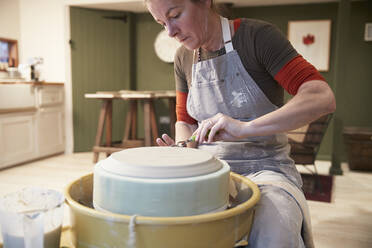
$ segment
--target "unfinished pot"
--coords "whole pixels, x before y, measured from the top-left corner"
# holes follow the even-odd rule
[[[94,169],[93,190],[93,207],[98,210],[127,215],[137,215],[153,217],[174,217],[189,216],[221,211],[227,208],[229,200],[229,179],[230,167],[227,162],[216,158],[209,153],[198,149],[174,147],[154,146],[152,147],[142,147],[126,149],[112,154],[107,158],[96,164]]]

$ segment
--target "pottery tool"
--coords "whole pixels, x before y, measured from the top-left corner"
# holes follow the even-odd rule
[[[179,141],[175,144],[171,146],[178,147],[186,147],[188,143],[193,142],[196,140],[196,135],[191,136],[188,140],[187,138],[187,140]]]
[[[193,142],[197,141],[196,140],[196,135],[194,135],[189,138],[189,139],[181,141],[179,141],[175,144],[171,146],[175,147],[186,147],[188,143]],[[206,135],[206,139],[208,139],[208,138],[210,131],[209,129]],[[217,131],[216,134],[219,134],[219,131]]]

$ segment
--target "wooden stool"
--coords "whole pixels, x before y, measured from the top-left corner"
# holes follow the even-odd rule
[[[171,135],[174,136],[175,128],[175,91],[121,91],[119,92],[98,92],[94,94],[85,94],[85,98],[93,98],[102,100],[97,130],[93,151],[94,155],[93,160],[95,164],[98,160],[100,152],[105,152],[107,156],[114,152],[116,152],[126,148],[155,145],[155,141],[158,136],[158,133],[154,103],[153,99],[164,98],[168,98],[169,100]],[[123,138],[119,144],[112,144],[112,103],[113,99],[129,100],[129,110],[127,114]],[[143,101],[144,117],[144,140],[138,139],[136,134],[137,128],[137,106],[139,101]],[[104,131],[104,126],[106,133],[106,143],[101,145],[101,141]]]
[[[129,100],[130,109],[127,115],[126,120],[124,135],[122,141],[123,146],[126,148],[133,147],[146,146],[150,146],[154,144],[156,139],[158,136],[158,132],[156,120],[155,110],[153,101],[151,99],[147,100],[144,100],[144,125],[145,137],[144,141],[137,139],[136,131],[137,125],[137,106],[138,100]]]

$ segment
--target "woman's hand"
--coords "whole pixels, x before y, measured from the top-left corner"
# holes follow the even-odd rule
[[[177,141],[181,141],[189,139],[197,128],[197,124],[189,124],[185,122],[181,121],[177,121],[175,125],[176,137],[176,141],[166,134],[163,134],[161,138],[157,138],[156,141],[159,146],[170,146],[175,145]],[[187,146],[192,148],[196,147],[196,146],[195,142],[190,142]]]
[[[215,141],[221,140],[228,141],[236,140],[242,137],[242,130],[244,123],[221,113],[219,113],[214,116],[210,118],[205,120],[200,124],[198,128],[192,135],[196,135],[196,139],[197,143],[207,142],[209,143]]]
[[[165,134],[164,135],[163,133],[162,138],[157,138],[156,141],[159,146],[171,146],[175,144],[175,142],[169,135]]]

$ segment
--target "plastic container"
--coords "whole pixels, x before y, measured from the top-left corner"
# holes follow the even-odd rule
[[[234,247],[236,242],[249,235],[254,214],[254,207],[260,198],[260,193],[257,185],[248,179],[232,172],[230,175],[236,194],[230,194],[230,205],[229,209],[216,213],[211,213],[191,216],[177,217],[155,217],[133,216],[102,212],[95,210],[92,205],[93,187],[93,174],[86,175],[68,185],[65,191],[67,203],[70,207],[71,227],[71,234],[73,245],[80,248],[97,247],[130,247],[143,248],[147,247],[156,248],[172,247],[185,248],[203,248],[207,247],[220,248]]]
[[[26,188],[20,191],[6,195],[0,199],[0,221],[4,248],[59,248],[61,234],[61,230],[63,218],[63,208],[64,198],[63,194],[55,190],[36,188]]]
[[[361,170],[372,171],[372,128],[366,127],[345,127],[343,133],[344,139],[347,149],[349,168],[353,170]]]

